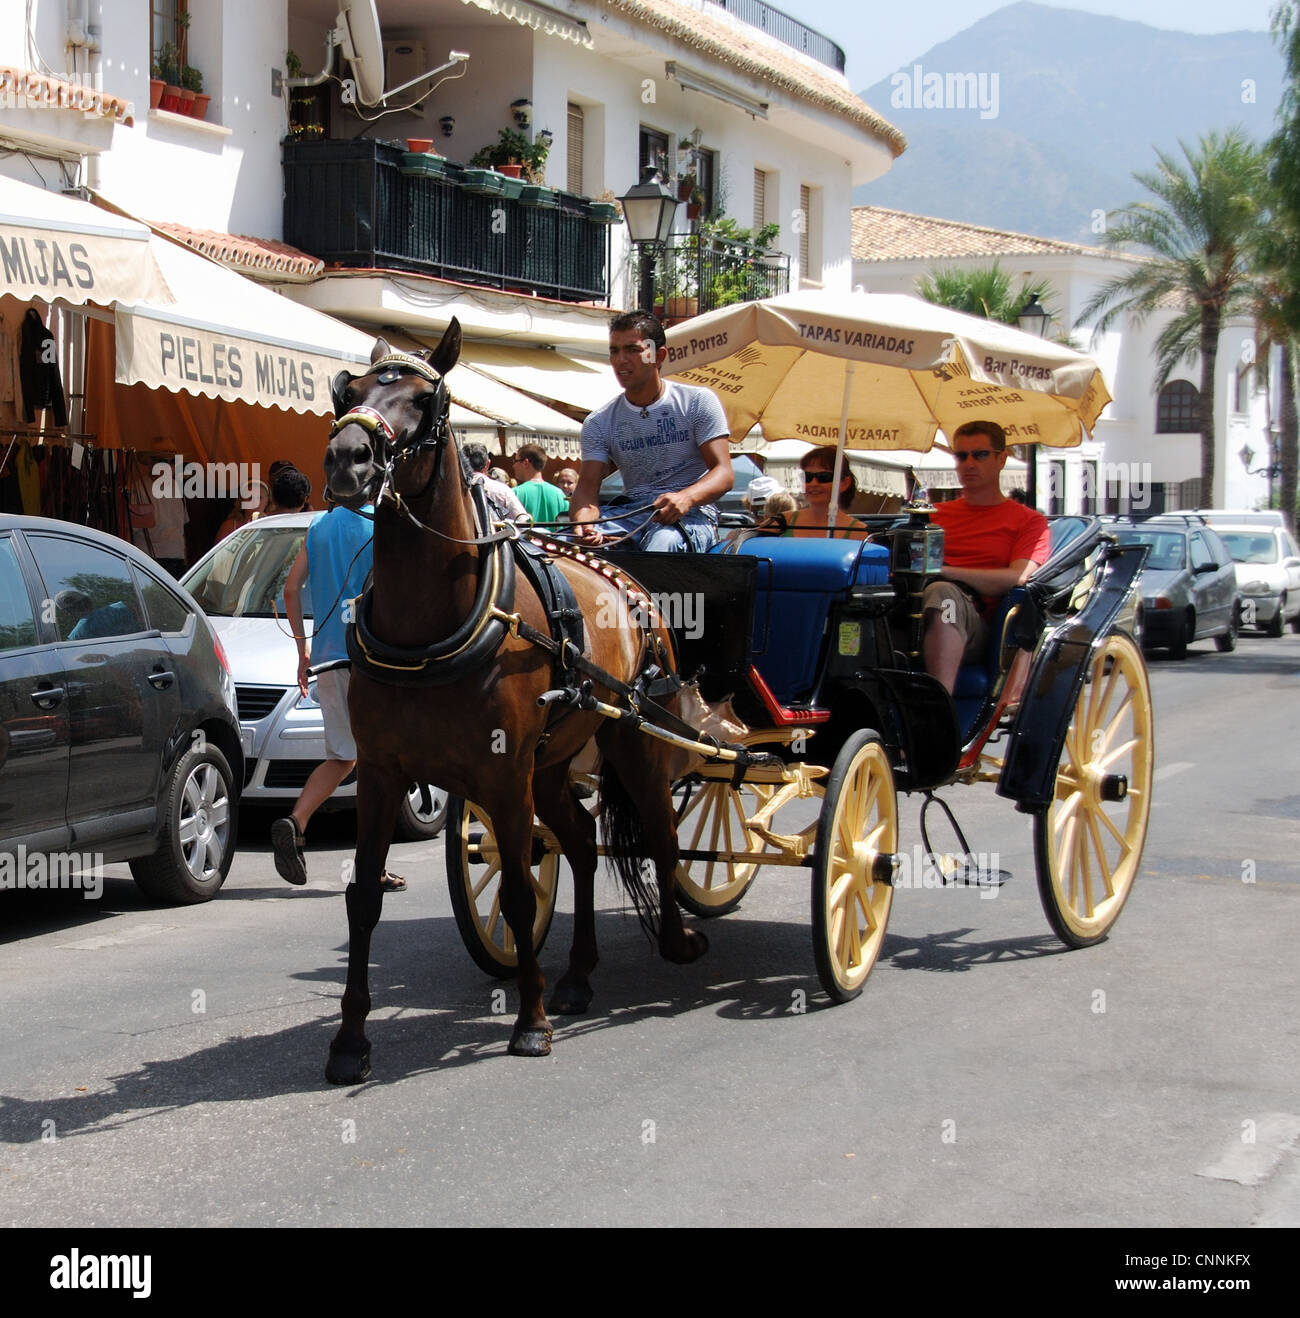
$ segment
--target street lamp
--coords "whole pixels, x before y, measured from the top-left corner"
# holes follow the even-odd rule
[[[1052,318],[1035,292],[1017,315],[1016,322],[1020,330],[1039,338],[1045,338]],[[1028,470],[1027,485],[1027,499],[1030,507],[1037,508],[1037,446],[1030,443],[1027,447]]]
[[[642,169],[641,180],[620,198],[631,241],[638,249],[638,262],[641,273],[641,303],[644,310],[652,310],[654,302],[654,273],[658,250],[665,246],[672,230],[678,199],[664,184],[656,167],[648,165]]]

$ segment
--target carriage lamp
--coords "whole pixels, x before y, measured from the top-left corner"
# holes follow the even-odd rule
[[[516,126],[521,129],[527,128],[530,124],[532,119],[532,101],[526,98],[521,98],[512,102],[510,107]]]
[[[652,165],[643,167],[640,181],[619,198],[627,225],[631,242],[638,247],[638,263],[641,273],[641,306],[647,310],[652,309],[654,300],[654,277],[657,260],[671,233],[678,200],[677,195],[666,187],[657,168]]]
[[[451,115],[443,115],[439,121],[441,130],[444,137],[450,138],[453,134],[455,126],[455,118]]]

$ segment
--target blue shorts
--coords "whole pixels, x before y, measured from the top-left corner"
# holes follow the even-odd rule
[[[622,547],[649,552],[705,552],[717,542],[717,527],[714,521],[698,511],[692,511],[672,526],[652,521],[631,539],[624,542]],[[618,516],[618,508],[602,509],[601,533],[608,538],[621,536],[632,532],[645,521],[647,514],[637,514],[624,518]]]

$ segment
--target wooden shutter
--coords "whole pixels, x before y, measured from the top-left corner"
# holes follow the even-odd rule
[[[765,170],[754,168],[753,227],[755,233],[767,223],[766,181],[767,176]]]
[[[574,103],[567,103],[567,191],[585,196],[583,163],[584,157],[584,113],[582,107]]]

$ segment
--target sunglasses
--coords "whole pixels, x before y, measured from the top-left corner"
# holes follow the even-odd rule
[[[804,477],[805,483],[829,483],[833,481],[834,477],[833,472],[825,471],[816,472],[808,471],[804,471]]]
[[[953,450],[952,455],[958,464],[971,458],[979,462],[985,461],[992,456],[993,450],[989,449],[980,449],[967,451]]]

